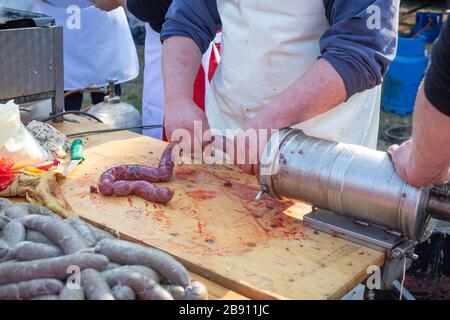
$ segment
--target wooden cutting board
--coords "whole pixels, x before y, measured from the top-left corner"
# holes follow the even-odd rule
[[[90,193],[90,186],[96,185],[98,178],[102,172],[112,166],[123,164],[138,163],[149,165],[156,165],[165,146],[163,142],[128,132],[118,132],[84,137],[86,160],[73,171],[62,185],[65,197],[74,210],[84,218],[114,231],[122,237],[147,244],[165,251],[180,259],[189,269],[221,285],[248,297],[261,299],[268,298],[291,299],[338,299],[368,276],[366,272],[368,265],[382,265],[384,258],[383,254],[345,240],[317,232],[304,226],[301,221],[302,216],[312,209],[308,206],[297,203],[282,203],[266,197],[258,203],[253,201],[258,189],[256,178],[245,175],[233,166],[219,166],[185,165],[176,167],[172,182],[162,184],[175,190],[174,199],[167,205],[152,204],[136,197],[113,198]],[[66,133],[78,132],[103,127],[88,121],[83,121],[82,125],[65,123],[60,129]]]

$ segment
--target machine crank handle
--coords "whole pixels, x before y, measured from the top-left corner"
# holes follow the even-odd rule
[[[446,221],[450,222],[450,190],[439,189],[435,187],[431,189],[430,194],[428,201],[427,208],[427,212],[433,217],[437,219]]]

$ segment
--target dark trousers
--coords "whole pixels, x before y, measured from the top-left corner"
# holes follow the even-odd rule
[[[81,108],[83,100],[83,93],[77,93],[69,96],[65,98],[65,110],[68,111],[79,111]],[[91,95],[91,101],[94,105],[104,101],[104,97],[107,96],[103,93],[97,92],[93,92],[89,95]],[[121,94],[121,86],[120,84],[115,86],[115,94],[120,96]]]

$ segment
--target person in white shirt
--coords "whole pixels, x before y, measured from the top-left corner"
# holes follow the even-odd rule
[[[67,91],[86,87],[93,84],[100,86],[107,86],[106,78],[113,78],[117,79],[116,93],[120,94],[120,84],[131,80],[137,77],[139,73],[138,57],[124,10],[120,7],[110,12],[105,12],[94,7],[90,1],[84,0],[34,0],[32,11],[54,17],[57,24],[64,27],[64,89]],[[83,94],[74,94],[65,99],[65,110],[79,110],[82,103]],[[104,94],[91,94],[91,99],[93,104],[103,101]]]

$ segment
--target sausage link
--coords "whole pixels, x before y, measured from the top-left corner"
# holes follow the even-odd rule
[[[101,194],[107,196],[126,196],[134,194],[148,201],[159,203],[167,203],[173,196],[173,192],[166,188],[160,188],[152,184],[158,182],[165,182],[170,180],[172,176],[174,165],[172,158],[172,146],[168,144],[162,155],[159,163],[158,168],[140,165],[122,165],[111,168],[104,172],[100,177],[98,185],[98,189]]]
[[[87,253],[78,253],[64,256],[31,261],[0,263],[0,285],[44,278],[54,278],[62,280],[66,279],[70,276],[69,271],[69,267],[76,266],[81,270],[89,268],[93,268],[100,271],[105,270],[109,262],[105,256],[97,254]]]
[[[59,294],[63,287],[63,283],[59,280],[55,279],[37,279],[35,280],[27,281],[16,283],[4,285],[0,285],[0,299],[5,300],[14,300],[31,299],[39,296]]]
[[[84,291],[82,288],[72,288],[67,284],[66,284],[59,294],[59,300],[85,300],[85,296]]]
[[[174,258],[165,252],[152,248],[145,247],[141,245],[121,240],[109,240],[105,239],[99,242],[98,242],[95,248],[96,252],[105,255],[111,261],[126,265],[143,265],[149,267],[170,281],[171,284],[179,285],[186,288],[190,283],[190,278],[188,273],[184,266]]]
[[[28,215],[24,221],[25,226],[28,228],[42,233],[57,245],[62,248],[65,254],[71,254],[87,248],[88,247],[83,238],[79,235],[77,231],[72,228],[70,224],[63,220],[57,219],[50,216],[32,215]]]
[[[18,244],[19,243],[25,240],[26,236],[26,231],[25,227],[21,222],[14,220],[13,220],[6,225],[3,231],[3,238],[2,238],[11,248]]]
[[[82,271],[81,276],[81,283],[84,289],[85,297],[86,295],[87,300],[115,300],[110,288],[102,276],[97,270],[88,268]]]
[[[113,295],[116,300],[136,300],[136,295],[133,289],[128,286],[124,285],[117,285],[113,287],[112,290]]]
[[[157,186],[152,183],[145,181],[118,181],[112,184],[112,194],[119,197],[131,195],[136,195],[146,200],[151,202],[164,204],[170,201],[174,195],[173,191],[167,188],[161,188]]]
[[[23,241],[14,247],[14,255],[17,260],[22,261],[29,261],[57,257],[63,255],[63,253],[61,249],[55,245],[51,245],[40,243],[36,243],[27,241]]]

